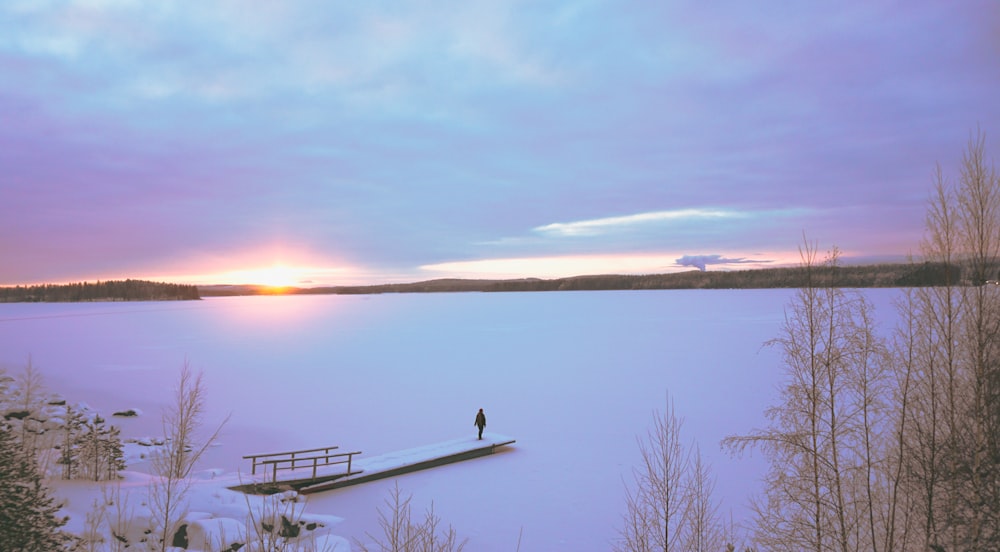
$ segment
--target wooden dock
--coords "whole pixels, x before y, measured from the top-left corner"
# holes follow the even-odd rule
[[[513,444],[515,440],[507,436],[484,432],[482,441],[473,436],[365,458],[357,451],[346,453],[330,453],[338,447],[328,447],[290,452],[248,455],[243,458],[252,460],[252,475],[255,481],[235,487],[243,492],[268,493],[292,488],[303,494],[322,492],[382,479],[493,454],[498,448]],[[262,468],[261,473],[256,472],[258,467]]]

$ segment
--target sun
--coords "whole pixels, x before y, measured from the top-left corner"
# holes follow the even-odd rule
[[[294,287],[302,281],[302,273],[298,270],[285,264],[275,264],[265,267],[232,271],[225,275],[225,280],[241,284],[262,286],[276,289]]]
[[[284,288],[296,286],[300,279],[298,273],[292,268],[285,265],[277,264],[269,267],[257,270],[256,273],[250,283],[275,288]]]

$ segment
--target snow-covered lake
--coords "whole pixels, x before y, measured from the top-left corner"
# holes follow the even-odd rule
[[[508,452],[309,497],[308,511],[345,517],[334,532],[349,538],[377,532],[377,510],[396,482],[421,514],[432,500],[435,512],[469,541],[468,550],[491,552],[521,550],[606,550],[617,534],[624,505],[623,488],[639,458],[635,437],[648,429],[653,409],[662,410],[669,390],[688,442],[696,440],[717,478],[716,496],[737,523],[746,515],[744,505],[764,467],[759,456],[734,460],[718,449],[721,438],[764,424],[762,412],[774,399],[781,372],[779,350],[762,346],[777,335],[794,290],[688,290],[680,291],[419,294],[360,296],[281,296],[210,298],[197,302],[55,304],[0,304],[0,364],[11,373],[20,371],[30,356],[50,390],[109,414],[115,410],[138,408],[145,414],[137,419],[113,419],[127,437],[160,434],[159,416],[184,362],[203,374],[209,401],[207,425],[232,417],[200,467],[249,471],[247,454],[335,445],[373,455],[474,435],[475,411],[485,408],[488,429],[517,439]],[[899,290],[869,290],[883,326],[895,319],[890,303]]]

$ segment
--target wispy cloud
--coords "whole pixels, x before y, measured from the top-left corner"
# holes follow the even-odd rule
[[[746,214],[737,211],[720,209],[706,209],[693,208],[687,209],[657,211],[621,216],[601,218],[563,223],[554,223],[534,228],[533,231],[542,234],[558,236],[594,236],[617,230],[654,223],[675,221],[711,220],[745,218]]]

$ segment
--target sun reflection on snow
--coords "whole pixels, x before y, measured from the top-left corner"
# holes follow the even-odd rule
[[[212,326],[229,328],[235,336],[252,339],[270,339],[307,330],[319,316],[338,310],[332,307],[340,296],[286,295],[272,294],[252,296],[208,298],[213,304]]]

